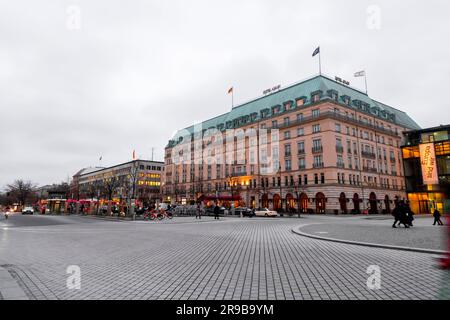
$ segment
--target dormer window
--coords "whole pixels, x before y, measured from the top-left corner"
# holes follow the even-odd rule
[[[306,104],[306,97],[299,97],[301,98],[297,98],[296,101],[296,106],[299,107],[304,106],[302,105]]]
[[[361,100],[356,99],[354,100],[353,101],[353,105],[359,109],[360,109],[362,108],[361,104]]]
[[[273,106],[272,109],[272,114],[276,114],[280,112],[280,107],[279,105],[277,106]]]
[[[335,90],[328,90],[327,93],[330,98],[336,101],[338,101],[338,92]]]
[[[292,109],[293,103],[292,101],[287,101],[289,102],[285,102],[284,105],[284,109],[287,111]]]
[[[321,101],[320,100],[322,95],[322,91],[318,90],[319,91],[312,92],[311,95],[311,99],[313,103]]]

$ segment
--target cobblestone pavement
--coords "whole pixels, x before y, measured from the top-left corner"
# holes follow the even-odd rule
[[[377,216],[373,217],[329,218],[324,219],[318,218],[314,219],[314,224],[307,225],[300,228],[299,231],[312,235],[338,239],[381,244],[388,245],[420,248],[436,250],[446,250],[445,233],[446,229],[441,226],[432,226],[433,218],[429,217],[417,217],[413,223],[414,227],[407,229],[402,226],[396,229],[392,228],[393,220],[392,216]]]
[[[427,254],[365,247],[335,243],[307,238],[292,233],[291,229],[300,224],[313,222],[314,218],[300,219],[228,218],[217,221],[204,217],[201,223],[193,218],[175,218],[171,221],[157,222],[118,222],[102,221],[79,217],[67,217],[71,224],[4,228],[0,222],[0,267],[9,271],[30,299],[418,299],[449,298],[448,289],[443,287],[446,280],[448,285],[448,272],[436,269],[433,255]],[[69,265],[78,265],[81,269],[81,290],[67,289],[66,284],[68,276],[66,270]],[[381,269],[381,290],[370,290],[367,286],[367,268],[371,265],[378,265]]]

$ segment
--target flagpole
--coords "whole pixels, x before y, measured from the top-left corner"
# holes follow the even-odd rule
[[[367,74],[365,71],[364,75],[365,73],[364,79],[365,77],[365,83],[366,95],[368,95],[367,80]]]
[[[234,86],[232,89],[232,110],[234,107]]]
[[[321,54],[320,45],[319,48],[319,75],[321,75]]]

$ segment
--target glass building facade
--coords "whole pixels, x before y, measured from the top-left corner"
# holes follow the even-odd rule
[[[402,152],[406,185],[406,190],[408,199],[414,212],[419,213],[432,213],[436,207],[442,213],[450,213],[450,125],[405,132],[405,143],[402,147]]]

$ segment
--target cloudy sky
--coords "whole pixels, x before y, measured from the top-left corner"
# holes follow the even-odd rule
[[[130,160],[134,148],[141,158],[150,158],[152,146],[156,160],[162,160],[164,146],[176,130],[230,110],[230,97],[225,93],[232,84],[235,89],[235,102],[239,103],[260,95],[265,88],[279,84],[286,85],[311,76],[318,72],[316,59],[311,58],[312,51],[320,44],[322,52],[322,67],[325,74],[350,80],[352,85],[363,89],[363,78],[352,79],[353,72],[365,69],[368,75],[369,93],[372,97],[407,112],[423,127],[450,123],[449,105],[445,96],[448,90],[450,70],[449,19],[450,5],[449,1],[327,1],[277,0],[232,1],[162,0],[154,1],[70,0],[11,1],[0,0],[0,188],[17,178],[29,179],[41,185],[66,180],[81,168],[98,165],[100,155],[104,166]]]

